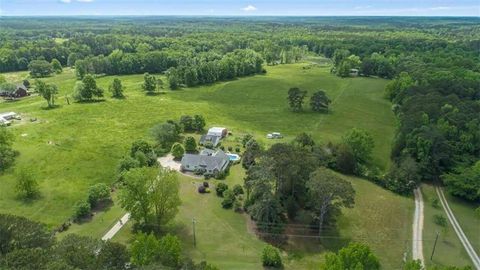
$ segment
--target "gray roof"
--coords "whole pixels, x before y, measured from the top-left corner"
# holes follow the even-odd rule
[[[221,139],[221,136],[210,135],[206,134],[208,135],[202,135],[199,142],[202,145],[204,145],[209,142],[215,147],[218,145]]]
[[[200,154],[201,155],[193,154],[185,154],[181,161],[181,165],[184,170],[192,171],[198,168],[203,168],[207,170],[207,172],[212,172],[216,170],[219,171],[223,171],[228,165],[230,160],[228,156],[222,151],[220,150],[210,155]]]

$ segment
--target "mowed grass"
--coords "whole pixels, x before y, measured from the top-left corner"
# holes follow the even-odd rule
[[[423,243],[423,247],[425,259],[428,266],[434,265],[447,266],[456,266],[461,267],[469,265],[473,267],[469,258],[469,257],[449,221],[447,220],[447,226],[443,227],[436,224],[434,217],[436,215],[441,215],[446,218],[448,218],[442,207],[440,201],[438,203],[438,208],[434,207],[432,203],[436,199],[438,199],[434,186],[426,184],[422,185],[422,192],[424,200],[424,228],[423,235],[424,239]],[[430,260],[437,231],[439,234],[436,249],[432,260]],[[475,229],[471,223],[472,227],[465,225],[462,220],[458,220],[465,231],[467,227],[471,230]],[[468,234],[471,244],[478,245],[472,237]],[[457,218],[458,219],[458,215],[456,210],[452,209]],[[453,208],[453,205],[450,200],[450,207]]]
[[[21,152],[15,166],[0,176],[0,212],[17,214],[47,223],[51,227],[56,227],[72,215],[74,202],[85,198],[88,187],[97,182],[112,183],[115,179],[118,160],[126,153],[134,139],[149,138],[149,129],[155,124],[187,114],[201,114],[207,119],[207,126],[226,126],[235,136],[249,132],[267,146],[278,141],[289,141],[302,132],[310,133],[320,143],[331,141],[338,142],[346,131],[354,127],[367,129],[375,139],[374,164],[384,169],[389,166],[389,156],[395,120],[389,104],[383,97],[383,89],[387,81],[382,79],[356,78],[342,79],[330,74],[328,68],[302,69],[308,63],[267,67],[267,74],[212,85],[174,91],[165,90],[165,94],[146,96],[141,90],[143,75],[118,76],[126,88],[127,99],[115,100],[107,97],[104,102],[86,103],[72,103],[71,93],[76,80],[72,70],[66,68],[65,73],[44,79],[59,86],[58,109],[44,110],[46,102],[39,97],[31,97],[12,103],[0,103],[0,111],[14,111],[23,115],[25,120],[10,127],[16,138],[14,147]],[[382,259],[382,263],[395,269],[400,268],[402,256],[407,247],[398,240],[407,241],[410,237],[412,200],[394,195],[365,180],[351,178],[357,192],[356,208],[345,210],[345,215],[340,218],[338,229],[330,231],[331,237],[318,242],[309,240],[293,241],[286,248],[285,258],[288,269],[316,269],[323,256],[322,251],[339,249],[347,240],[367,241]],[[247,231],[245,216],[221,208],[220,199],[213,194],[202,196],[197,193],[191,179],[181,176],[181,195],[183,202],[178,219],[178,228],[188,254],[198,260],[205,259],[228,269],[260,269],[260,251],[265,244]],[[333,101],[329,115],[310,112],[307,99],[304,112],[294,113],[289,110],[286,97],[288,89],[297,86],[310,92],[323,88]],[[15,169],[29,166],[33,169],[40,183],[41,199],[28,203],[17,200],[14,193]],[[115,203],[107,212],[97,213],[91,222],[73,226],[68,232],[99,237],[124,213]],[[243,182],[243,170],[236,165],[227,181],[230,184]],[[191,234],[192,217],[197,220],[198,245],[193,249]],[[276,131],[287,136],[282,140],[267,140],[264,135]],[[115,237],[115,241],[128,242],[130,235],[128,228]],[[113,77],[97,78],[97,83],[106,90]],[[27,73],[11,74],[7,76],[21,79]],[[28,118],[38,118],[37,122],[29,123]],[[67,105],[66,96],[71,104]]]

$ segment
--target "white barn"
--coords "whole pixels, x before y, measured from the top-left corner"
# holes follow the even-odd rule
[[[222,138],[226,136],[228,132],[226,128],[220,127],[213,127],[209,129],[207,135],[213,136],[217,136]]]

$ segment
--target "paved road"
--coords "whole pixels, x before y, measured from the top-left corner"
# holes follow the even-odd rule
[[[414,191],[415,199],[415,209],[413,227],[412,251],[412,256],[414,260],[420,260],[423,266],[424,265],[423,246],[423,234],[424,212],[424,208],[423,197],[420,188],[416,188]]]
[[[469,241],[452,212],[445,197],[442,189],[437,186],[436,191],[439,198],[443,208],[446,213],[449,220],[457,235],[468,254],[477,270],[480,270],[480,259],[471,245]]]
[[[128,222],[130,217],[130,213],[126,213],[119,221],[115,223],[115,224],[102,238],[102,240],[106,241],[112,239],[119,230]]]

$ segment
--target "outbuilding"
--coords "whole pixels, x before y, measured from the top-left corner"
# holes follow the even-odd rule
[[[217,136],[222,138],[226,136],[227,136],[228,132],[229,131],[225,128],[221,127],[213,127],[208,130],[207,135],[213,136]]]

